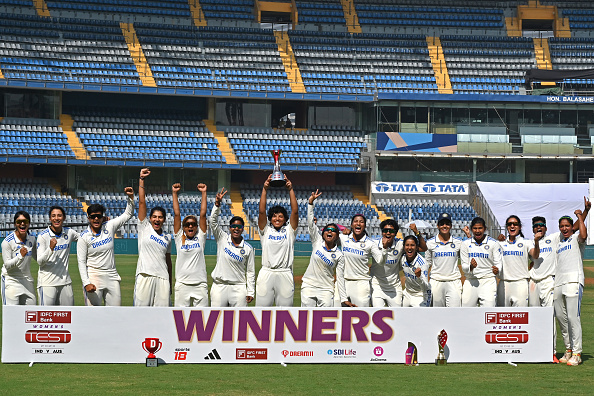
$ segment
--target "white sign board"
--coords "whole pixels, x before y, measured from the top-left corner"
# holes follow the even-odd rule
[[[467,197],[469,194],[469,187],[468,183],[434,183],[412,182],[371,182],[371,190],[374,195],[379,195],[383,196],[388,195],[421,195],[444,196],[449,196],[453,198],[454,196]]]
[[[438,354],[437,336],[443,328],[448,333],[445,355],[449,363],[477,362],[551,362],[553,347],[553,308],[373,308],[359,309],[337,308],[254,308],[250,309],[216,308],[63,307],[3,306],[2,363],[54,362],[75,363],[144,363],[148,353],[145,349],[151,344],[159,348],[154,354],[162,363],[404,363],[408,343],[412,342],[418,348],[418,363],[433,363]]]

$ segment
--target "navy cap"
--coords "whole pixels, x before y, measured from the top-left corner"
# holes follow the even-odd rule
[[[439,225],[444,222],[448,222],[448,223],[452,224],[451,216],[447,213],[443,213],[439,215],[437,224]]]

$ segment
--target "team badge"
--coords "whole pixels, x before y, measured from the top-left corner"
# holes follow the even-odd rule
[[[550,244],[552,242],[550,241],[552,240],[549,239],[545,240],[546,245],[547,244]]]
[[[68,235],[66,234],[64,234],[64,239],[67,240],[68,240]]]
[[[286,227],[282,227],[280,231],[280,232],[285,233],[286,233]]]
[[[520,248],[522,248],[523,247],[523,243],[519,243],[518,246]]]
[[[104,229],[103,233],[106,234],[108,234],[108,230],[106,229]]]
[[[398,250],[394,250],[393,253],[394,256],[396,256],[400,253],[399,252]]]
[[[33,245],[31,241],[29,241],[28,244],[29,247],[33,247],[31,246]]]
[[[450,245],[450,247],[454,249],[455,248],[455,244],[452,242]]]
[[[489,250],[489,246],[487,245],[485,245],[484,248],[485,250]]]
[[[365,243],[361,243],[360,246],[361,248],[365,248]]]
[[[240,252],[241,255],[245,255],[245,249],[241,249]]]
[[[332,259],[335,259],[336,258],[336,254],[334,253],[332,253],[331,256]]]
[[[168,236],[169,235],[164,235],[164,239],[167,241],[169,241]]]

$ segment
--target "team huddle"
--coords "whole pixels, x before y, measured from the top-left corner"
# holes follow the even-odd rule
[[[591,203],[585,199],[585,210],[575,210],[577,221],[566,215],[559,220],[559,232],[547,234],[546,219],[537,216],[532,219],[534,239],[524,239],[520,218],[512,215],[506,221],[507,237],[501,235],[496,239],[487,235],[485,221],[478,216],[464,230],[469,239],[464,240],[451,236],[452,220],[447,212],[439,216],[437,235],[425,241],[412,222],[410,227],[413,235],[398,239],[399,225],[394,219],[386,219],[380,225],[382,236],[380,240],[371,239],[366,233],[366,218],[360,214],[353,215],[349,228],[342,232],[337,224],[327,224],[319,231],[314,214],[315,200],[323,194],[316,190],[309,198],[307,221],[312,247],[309,264],[302,278],[301,305],[305,307],[434,307],[553,306],[567,350],[559,362],[575,365],[581,364],[581,335],[580,306],[584,282],[582,256],[587,233],[585,221]],[[293,257],[299,219],[297,199],[291,181],[285,178],[291,210],[290,216],[283,206],[274,206],[267,210],[267,192],[270,186],[271,176],[264,182],[259,206],[258,227],[262,248],[262,266],[256,279],[254,248],[243,238],[244,220],[238,216],[231,217],[228,233],[219,225],[220,205],[227,191],[223,188],[216,196],[214,207],[207,219],[207,186],[201,183],[197,187],[202,196],[199,216],[191,215],[181,218],[178,196],[181,186],[178,182],[172,186],[174,221],[174,236],[163,232],[166,210],[157,206],[147,212],[145,182],[151,170],[142,168],[139,181],[138,232],[138,259],[134,289],[134,306],[170,306],[172,293],[176,306],[199,307],[244,307],[255,299],[256,306],[292,306],[294,299]],[[77,257],[86,306],[121,306],[120,278],[115,265],[114,242],[116,232],[134,215],[134,190],[126,187],[127,205],[123,214],[109,221],[105,216],[106,208],[97,203],[87,207],[89,227],[80,234],[63,225],[66,215],[62,207],[52,207],[49,211],[50,225],[36,238],[29,234],[30,214],[20,210],[14,217],[15,230],[2,241],[3,266],[1,291],[4,305],[74,305],[72,283],[68,270],[70,244],[77,240]],[[209,226],[217,245],[217,258],[209,294],[204,249]],[[37,299],[30,270],[32,258],[38,262]],[[174,286],[171,253],[173,239],[177,250]],[[462,285],[458,261],[466,278]],[[404,285],[400,284],[400,270],[404,275]]]

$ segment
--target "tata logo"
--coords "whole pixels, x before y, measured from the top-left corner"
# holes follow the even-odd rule
[[[45,343],[50,344],[65,343],[69,343],[71,340],[71,333],[68,331],[61,331],[39,330],[30,330],[25,333],[25,339],[27,343]]]
[[[433,184],[425,184],[422,188],[424,192],[428,193],[432,193],[436,191],[437,189],[435,185]]]
[[[524,331],[488,331],[485,335],[485,341],[489,344],[518,344],[527,343],[529,338],[528,332]]]
[[[382,183],[378,183],[376,186],[376,191],[381,192],[387,192],[389,189],[390,188],[388,184]]]

